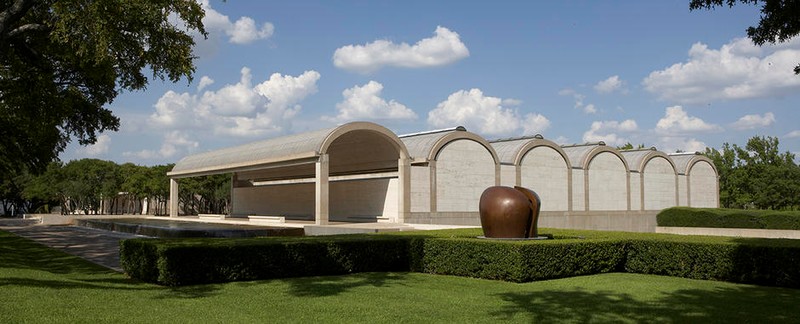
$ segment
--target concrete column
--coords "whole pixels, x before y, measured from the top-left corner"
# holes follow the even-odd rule
[[[589,206],[590,201],[589,196],[590,196],[589,183],[589,172],[588,168],[583,170],[584,176],[584,202],[585,206],[584,210],[589,212],[590,208],[590,204]]]
[[[434,213],[438,211],[437,206],[437,199],[438,201],[437,192],[436,161],[434,160],[429,162],[428,166],[430,174],[430,213]]]
[[[179,185],[176,179],[170,177],[170,217],[178,217],[179,215],[178,211],[179,205]]]
[[[319,159],[315,164],[316,168],[315,189],[315,225],[323,225],[328,224],[329,220],[329,154],[321,154]]]
[[[235,213],[235,190],[238,180],[238,176],[236,172],[231,173],[230,197],[230,201],[229,208],[228,217],[232,217]]]
[[[410,181],[411,170],[410,161],[406,158],[401,157],[398,161],[398,209],[396,222],[403,224],[408,217],[411,209],[410,206],[410,197],[411,179]]]

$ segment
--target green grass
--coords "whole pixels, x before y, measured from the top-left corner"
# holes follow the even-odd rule
[[[533,322],[800,322],[800,290],[645,275],[615,273],[519,284],[495,281],[414,273],[367,273],[345,276],[315,277],[168,288],[134,281],[123,275],[0,230],[0,323],[45,322],[83,323],[112,322],[368,322]]]

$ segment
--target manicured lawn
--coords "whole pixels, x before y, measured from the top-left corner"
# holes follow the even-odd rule
[[[0,323],[42,322],[193,322],[370,322],[527,322],[800,322],[800,290],[633,274],[615,273],[520,284],[504,282],[414,273],[368,273],[345,276],[303,278],[168,288],[132,281],[125,276],[0,230]]]

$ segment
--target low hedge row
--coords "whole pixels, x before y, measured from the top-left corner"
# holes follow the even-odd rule
[[[768,229],[800,230],[800,211],[743,210],[739,209],[705,208],[673,207],[662,210],[657,216],[657,220],[658,226],[681,227],[737,228]]]
[[[279,239],[263,238],[235,239],[189,239],[185,240],[131,239],[122,241],[120,245],[120,262],[122,267],[130,276],[144,281],[174,286],[208,283],[291,277],[346,274],[362,272],[409,271],[409,239],[374,236],[354,236],[347,237]]]
[[[121,242],[121,265],[130,276],[146,281],[172,286],[205,283],[307,276],[347,274],[358,272],[408,271],[522,282],[619,271],[800,288],[800,241],[711,237],[695,237],[658,234],[552,230],[556,239],[543,241],[506,241],[477,239],[480,229],[392,235],[351,235],[326,237],[174,240],[152,239],[132,239]]]

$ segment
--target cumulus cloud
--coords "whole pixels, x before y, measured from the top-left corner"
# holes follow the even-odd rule
[[[800,137],[800,130],[794,130],[784,135],[784,137],[789,138],[796,138]]]
[[[339,68],[360,73],[368,73],[379,69],[385,66],[412,68],[417,68],[439,66],[455,62],[469,56],[469,51],[464,43],[460,39],[459,34],[444,27],[438,26],[433,37],[423,39],[412,45],[405,43],[396,44],[387,40],[379,40],[363,45],[349,45],[338,48],[334,53],[333,58],[334,65]]]
[[[377,120],[400,119],[415,119],[417,116],[413,111],[404,105],[393,100],[387,101],[380,96],[383,89],[383,85],[375,81],[369,81],[367,84],[346,89],[342,93],[344,100],[336,105],[338,111],[338,115],[334,117],[323,117],[323,119],[331,121],[340,122],[359,120]]]
[[[665,109],[665,116],[658,121],[655,129],[657,133],[665,135],[676,135],[709,132],[722,131],[721,127],[717,125],[707,123],[698,117],[690,116],[685,112],[681,106],[672,106]]]
[[[185,151],[190,152],[199,146],[199,142],[190,140],[188,135],[184,132],[180,131],[171,131],[164,134],[162,145],[159,150],[150,150],[146,149],[135,152],[123,152],[123,156],[130,157],[134,157],[147,160],[162,158],[170,158],[176,156],[177,153]]]
[[[197,89],[198,92],[213,84],[214,82],[214,80],[207,76],[202,76],[198,84]]]
[[[110,147],[111,139],[109,135],[105,134],[98,135],[94,144],[88,145],[84,147],[79,148],[78,151],[83,153],[89,156],[98,156],[107,153]]]
[[[764,116],[756,114],[746,115],[742,117],[737,121],[731,124],[731,128],[738,130],[747,130],[751,129],[767,127],[771,125],[775,122],[775,117],[772,112],[768,112],[763,115]]]
[[[747,38],[736,39],[724,45],[719,49],[711,49],[705,44],[695,43],[688,52],[689,58],[685,63],[677,63],[663,70],[655,71],[645,78],[642,83],[646,89],[664,99],[683,104],[705,103],[716,100],[728,100],[780,96],[796,93],[800,88],[800,79],[793,74],[793,69],[800,54],[800,36],[782,44],[757,47]]]
[[[315,71],[307,71],[298,76],[283,75],[279,73],[272,74],[269,79],[256,85],[252,85],[252,75],[250,69],[246,67],[241,69],[241,77],[238,83],[225,85],[217,90],[206,90],[201,94],[179,93],[172,91],[166,92],[154,106],[156,111],[150,115],[148,121],[155,129],[184,130],[193,130],[217,136],[252,137],[283,133],[291,126],[291,121],[302,108],[299,103],[310,95],[317,92],[317,82],[321,75]],[[177,133],[168,138],[171,146],[161,147],[160,155],[170,154],[171,148],[185,147],[188,140],[180,140],[185,133]]]
[[[487,136],[514,135],[523,131],[527,133],[541,132],[548,128],[551,123],[544,116],[534,113],[530,113],[522,117],[516,110],[504,107],[503,102],[520,104],[518,100],[505,100],[495,97],[485,96],[480,89],[472,89],[468,91],[461,90],[452,94],[444,101],[438,104],[436,108],[430,111],[428,115],[428,124],[436,128],[441,128],[462,125],[468,129]]]
[[[571,96],[574,101],[574,108],[582,111],[586,114],[596,114],[597,110],[594,104],[584,104],[585,96],[570,88],[559,90],[558,94],[562,96]]]
[[[203,23],[209,33],[221,32],[228,36],[228,42],[236,44],[248,44],[259,40],[268,38],[272,36],[274,32],[274,25],[268,22],[263,23],[259,26],[252,18],[244,16],[232,22],[228,16],[221,13],[212,8],[208,0],[203,0],[199,2],[205,11],[205,15],[203,19]]]
[[[669,136],[659,138],[659,149],[664,152],[679,152],[677,151],[686,152],[704,152],[707,146],[705,143],[694,138],[690,138],[678,136],[673,137]]]
[[[524,134],[536,134],[542,132],[550,127],[551,123],[546,117],[540,114],[534,113],[530,113],[525,116],[525,121],[523,125]]]
[[[604,94],[609,94],[615,91],[624,91],[623,87],[625,82],[621,80],[617,74],[608,78],[597,83],[594,88],[597,93]]]
[[[583,134],[583,142],[595,142],[602,141],[611,146],[620,146],[630,142],[627,136],[638,130],[638,125],[634,120],[630,119],[621,122],[617,121],[594,121],[591,125],[590,129]]]

